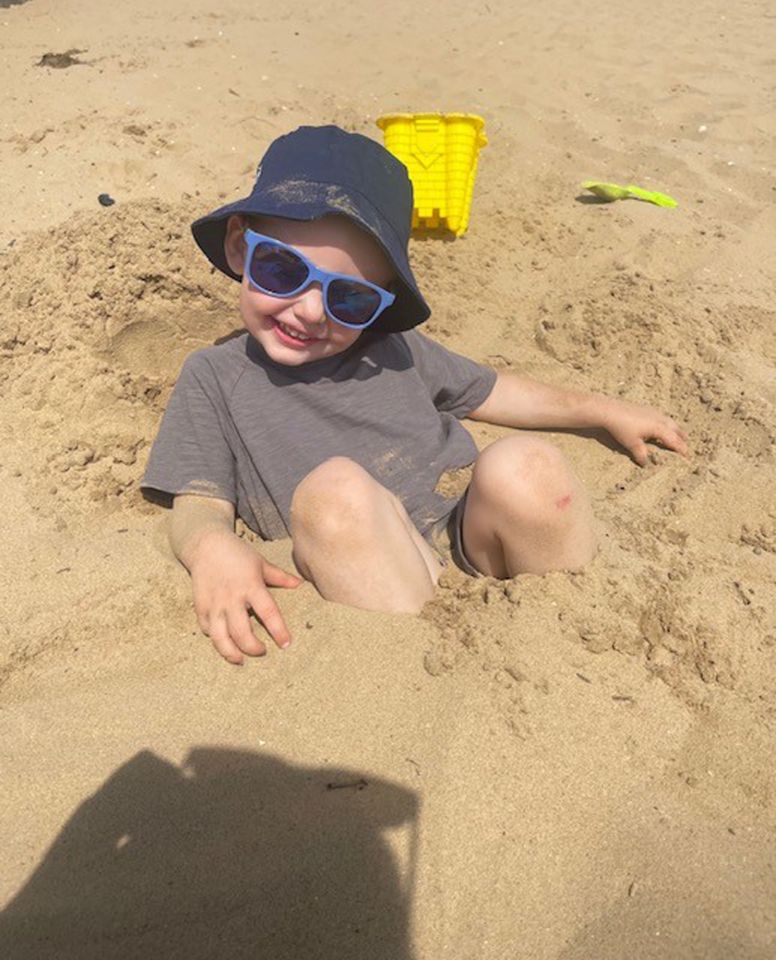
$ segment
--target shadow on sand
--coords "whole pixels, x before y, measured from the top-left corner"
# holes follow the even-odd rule
[[[180,769],[148,752],[138,753],[77,809],[29,880],[0,916],[0,955],[7,960],[127,960],[131,958],[205,960],[268,958],[283,960],[365,958],[372,960],[412,960],[409,927],[413,891],[418,800],[412,792],[355,771],[293,767],[273,757],[249,752],[196,748]],[[383,830],[404,826],[408,842],[407,868],[401,870],[382,835]]]

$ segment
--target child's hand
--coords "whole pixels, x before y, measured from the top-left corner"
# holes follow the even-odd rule
[[[630,452],[633,458],[640,466],[644,466],[648,460],[647,440],[653,440],[687,458],[689,454],[687,443],[687,434],[673,419],[654,408],[609,398],[606,402],[602,424],[617,441]]]
[[[296,588],[302,580],[270,563],[250,546],[228,530],[212,530],[202,537],[190,562],[195,611],[201,628],[221,655],[231,663],[243,664],[243,655],[258,656],[266,653],[266,645],[255,636],[250,623],[249,608],[253,611],[278,646],[284,648],[290,644],[291,636],[276,604],[268,591],[267,586]]]

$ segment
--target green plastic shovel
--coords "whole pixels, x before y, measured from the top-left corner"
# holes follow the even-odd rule
[[[670,196],[654,191],[649,191],[632,185],[622,186],[614,184],[588,180],[582,183],[582,188],[607,201],[612,201],[631,198],[646,201],[664,207],[677,207],[677,201]]]

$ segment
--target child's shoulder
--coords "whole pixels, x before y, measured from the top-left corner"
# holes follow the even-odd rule
[[[235,383],[249,363],[247,345],[248,334],[244,332],[219,343],[197,349],[187,356],[182,367],[180,378],[189,377],[215,383],[222,387],[228,388]]]
[[[191,353],[187,359],[198,358],[197,363],[207,362],[219,364],[227,364],[239,362],[242,358],[243,362],[247,356],[248,332],[242,331],[213,344],[199,348]]]

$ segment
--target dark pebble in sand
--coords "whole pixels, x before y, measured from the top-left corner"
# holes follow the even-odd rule
[[[85,52],[84,50],[72,48],[63,53],[46,52],[36,64],[38,66],[62,69],[77,65],[85,65],[77,57],[78,54]]]
[[[107,207],[112,205],[116,202],[108,193],[103,193],[98,196],[98,201],[102,206]]]

